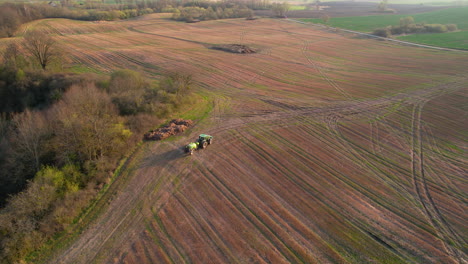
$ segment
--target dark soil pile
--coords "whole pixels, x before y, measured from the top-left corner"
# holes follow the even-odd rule
[[[193,125],[193,120],[174,119],[172,120],[171,120],[169,124],[163,127],[156,130],[152,130],[145,134],[144,137],[145,140],[161,140],[169,137],[170,136],[175,135],[184,131],[189,127]]]
[[[212,49],[224,51],[233,53],[246,54],[256,53],[257,52],[253,49],[245,45],[237,44],[225,44],[221,45],[216,45],[211,47]]]
[[[193,19],[191,20],[187,20],[186,23],[197,23],[202,21],[197,19]]]

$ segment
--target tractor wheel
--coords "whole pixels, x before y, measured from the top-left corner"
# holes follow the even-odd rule
[[[204,150],[207,146],[208,144],[205,140],[202,145],[202,147]]]
[[[193,151],[194,152],[192,148],[189,152],[190,155],[193,155]]]
[[[211,145],[213,140],[212,138],[208,140],[208,144]]]

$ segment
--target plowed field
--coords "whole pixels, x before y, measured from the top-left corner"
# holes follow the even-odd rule
[[[148,16],[137,20],[101,23],[81,23],[64,20],[45,20],[35,26],[48,27],[69,50],[75,62],[103,72],[109,72],[120,67],[139,69],[156,78],[161,71],[180,69],[194,73],[200,91],[212,99],[213,109],[208,116],[176,139],[145,143],[126,164],[123,172],[83,218],[86,225],[76,224],[76,230],[82,228],[80,235],[71,240],[62,239],[46,263],[467,263],[467,176],[466,139],[467,131],[468,53],[441,51],[402,46],[274,19],[212,21],[193,24],[176,23],[156,16]],[[213,144],[186,157],[181,148],[202,132],[215,136]],[[259,50],[254,54],[236,54],[210,49],[212,44],[242,44]]]

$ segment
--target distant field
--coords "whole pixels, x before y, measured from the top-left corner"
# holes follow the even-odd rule
[[[291,11],[298,10],[305,10],[306,8],[306,6],[302,5],[292,5],[290,8]]]
[[[468,5],[468,1],[466,0],[459,1],[451,0],[440,0],[434,1],[428,0],[430,1],[424,0],[391,0],[389,4],[413,4],[436,5]],[[29,2],[31,1],[25,0],[0,0],[0,3],[9,2]],[[377,3],[381,1],[379,0],[361,0],[355,2],[373,2]],[[322,0],[321,2],[323,3],[330,2],[340,2],[344,0]],[[114,0],[106,0],[102,2],[109,4],[109,3],[113,4],[117,2]],[[313,3],[313,0],[308,0],[304,1],[300,1],[307,4],[309,3]],[[38,1],[33,1],[36,2],[51,2],[48,0],[36,0]],[[295,3],[300,3],[297,1],[288,1],[286,2]]]
[[[417,34],[405,36],[398,37],[399,40],[407,41],[417,43],[425,44],[429,44],[442,47],[446,47],[462,49],[468,49],[468,31],[462,31],[458,32],[454,32],[446,33],[441,36],[441,34]]]
[[[435,1],[427,0],[392,0],[388,3],[391,4],[414,4],[435,5],[451,5],[462,4],[467,5],[468,1],[466,1],[442,0]],[[378,3],[382,0],[363,0],[361,1],[355,1],[358,2],[374,2]],[[335,2],[342,1],[344,0],[323,0],[320,2]],[[314,2],[310,0],[309,0],[306,2]]]
[[[343,17],[331,18],[328,24],[331,26],[336,27],[365,32],[372,32],[375,28],[384,27],[390,25],[398,25],[400,18],[406,17],[409,15],[377,15],[375,16]],[[468,30],[468,7],[459,7],[457,8],[449,8],[426,13],[416,14],[412,15],[416,23],[434,23],[447,24],[451,23],[456,24],[460,30]],[[300,19],[304,22],[323,23],[322,19]]]
[[[456,8],[449,8],[426,13],[423,13],[411,15],[414,19],[416,23],[443,24],[456,24],[461,32],[456,32],[440,34],[421,34],[402,37],[399,37],[399,39],[432,45],[440,45],[446,47],[468,49],[467,37],[468,33],[468,7],[458,7]],[[406,17],[409,15],[379,15],[375,16],[367,16],[341,17],[331,18],[328,23],[329,26],[364,32],[372,32],[374,29],[391,25],[398,25],[400,18]],[[323,24],[322,19],[301,19],[302,21]]]
[[[407,17],[407,15],[378,15],[374,16],[368,16],[346,17],[341,17],[331,18],[328,23],[329,26],[364,32],[370,32],[377,28],[384,27],[390,25],[396,25],[399,23],[399,19],[403,17]],[[319,23],[324,24],[322,19],[312,19],[299,19],[306,22]]]

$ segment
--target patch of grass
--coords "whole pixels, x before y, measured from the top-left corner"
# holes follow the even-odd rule
[[[462,31],[458,32],[452,32],[440,34],[435,33],[429,34],[416,34],[404,36],[397,37],[399,40],[417,43],[437,46],[458,49],[468,49],[468,31]]]
[[[426,5],[443,6],[447,6],[451,5],[452,6],[456,4],[467,5],[468,5],[468,2],[463,2],[459,3],[455,3],[455,0],[435,0],[437,1],[429,0],[391,0],[389,4],[422,4]],[[335,2],[344,1],[342,0],[321,0],[322,3],[331,2]],[[312,0],[308,0],[306,1],[311,3],[314,1]],[[376,6],[379,1],[373,1],[376,3]],[[366,1],[369,2],[371,1]]]
[[[331,18],[327,24],[328,25],[334,27],[342,28],[356,31],[365,32],[370,32],[377,28],[385,27],[391,25],[399,25],[399,19],[407,16],[399,15],[377,15],[375,16],[367,16],[345,17],[339,17]],[[322,19],[315,18],[313,19],[300,19],[301,21],[314,23],[325,24]]]
[[[263,84],[255,83],[249,84],[250,87],[255,88],[261,90],[268,90],[272,88],[270,87],[269,87]]]
[[[293,11],[298,10],[305,10],[306,8],[306,6],[300,5],[292,5],[289,10]]]
[[[414,19],[415,23],[438,24],[456,24],[460,31],[456,32],[425,34],[417,34],[397,37],[398,39],[416,43],[442,47],[461,49],[468,49],[468,7],[458,7],[456,8],[448,8],[430,12],[411,15]],[[374,29],[386,27],[392,25],[399,25],[400,18],[408,17],[410,15],[378,15],[374,16],[364,16],[331,18],[328,24],[329,26],[364,32],[372,32]],[[316,23],[325,24],[321,19],[301,19],[302,21]]]
[[[391,0],[390,4],[415,4],[434,5],[453,5],[455,1],[453,0],[440,0],[436,1],[426,0]]]
[[[82,73],[101,73],[101,72],[93,68],[83,65],[75,65],[67,69],[68,72],[81,74]]]
[[[209,96],[204,94],[195,94],[191,96],[193,97],[191,98],[195,101],[190,103],[192,103],[190,108],[186,109],[182,112],[180,114],[180,118],[194,120],[202,120],[207,117],[210,112],[212,111],[213,107],[213,105],[211,101]]]
[[[415,4],[434,5],[446,5],[444,6],[451,5],[468,5],[468,2],[463,2],[451,0],[439,0],[435,1],[427,0],[392,0],[391,3],[396,4]]]
[[[463,150],[458,146],[452,142],[444,140],[445,141],[441,141],[442,145],[443,144],[445,152],[448,154],[454,154],[452,153],[462,154],[463,152]],[[446,151],[449,150],[451,151]]]
[[[391,15],[359,16],[351,17],[341,17],[331,18],[328,23],[328,25],[335,27],[364,32],[371,32],[377,28],[393,25],[399,25],[400,18],[408,17],[409,15],[401,15],[393,14]],[[459,7],[457,8],[449,8],[430,12],[411,15],[415,19],[415,23],[440,24],[456,24],[459,30],[468,30],[468,7]],[[323,19],[302,19],[300,21],[324,24]]]
[[[459,30],[468,30],[468,6],[464,7],[449,8],[431,12],[412,15],[416,23],[420,23],[443,24],[457,24]]]

